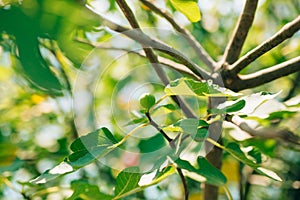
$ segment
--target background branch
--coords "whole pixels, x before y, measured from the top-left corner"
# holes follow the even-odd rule
[[[206,66],[213,71],[215,69],[216,63],[210,56],[206,51],[201,45],[189,31],[183,27],[180,26],[167,11],[165,11],[159,8],[148,0],[140,0],[143,4],[150,8],[150,10],[156,13],[166,19],[173,27],[176,31],[183,34],[183,37],[194,50],[199,58],[200,59],[201,59]]]
[[[158,56],[157,55],[158,63],[176,71],[191,77],[195,80],[201,81],[201,78],[195,74],[185,66],[181,64],[164,57]],[[134,54],[140,57],[148,59],[144,53],[142,52],[136,52],[138,51],[123,48],[119,48],[106,46],[99,44],[101,45],[94,45],[90,43],[87,44],[89,44],[95,48],[105,49],[108,50],[125,51],[125,52]],[[87,43],[86,41],[85,43]]]
[[[242,57],[231,66],[230,65],[229,70],[231,70],[233,74],[237,74],[248,65],[259,57],[261,56],[275,47],[287,39],[293,36],[300,28],[300,14],[298,17],[281,28],[279,31],[266,41],[261,44],[252,50]]]
[[[273,128],[272,127],[270,128],[254,129],[249,126],[245,120],[236,115],[232,116],[228,116],[230,115],[226,116],[226,120],[232,123],[238,127],[242,130],[246,132],[255,137],[258,137],[266,139],[281,139],[284,141],[300,145],[300,138],[287,129]]]
[[[252,26],[256,10],[258,2],[258,0],[247,0],[245,4],[244,8],[239,18],[238,22],[236,26],[233,34],[226,48],[224,55],[224,61],[230,64],[234,63],[238,58],[241,52],[244,43],[248,34],[249,30]]]
[[[105,18],[100,14],[96,13],[97,14],[102,25],[107,27],[112,30],[123,34],[132,39],[143,45],[144,45],[144,47],[152,48],[156,50],[164,53],[170,56],[182,64],[189,68],[192,72],[196,74],[201,78],[207,80],[212,78],[209,74],[208,72],[201,68],[196,64],[184,55],[179,51],[169,46],[168,45],[154,39],[153,39],[139,30],[135,29],[129,29],[115,23]]]

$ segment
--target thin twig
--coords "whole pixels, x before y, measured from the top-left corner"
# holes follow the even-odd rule
[[[233,84],[238,88],[238,90],[248,89],[246,88],[252,88],[269,82],[284,76],[300,71],[300,56],[297,57],[292,59],[274,66],[266,69],[264,69],[254,73],[246,75],[240,75],[240,80]]]
[[[258,2],[258,0],[247,0],[245,4],[244,8],[240,16],[232,36],[225,51],[224,56],[224,61],[230,64],[234,63],[238,58],[241,52],[242,48],[247,36],[250,29],[253,23],[254,18]]]
[[[184,190],[184,199],[187,200],[188,200],[189,196],[189,192],[187,184],[187,182],[184,175],[183,174],[182,169],[177,167],[176,169],[180,177],[183,184]]]
[[[173,140],[164,132],[165,131],[161,129],[158,124],[154,121],[153,120],[149,112],[146,112],[145,114],[149,121],[150,125],[151,125],[160,132],[163,136],[169,143],[172,148],[175,148],[175,146],[172,142]]]
[[[171,148],[174,149],[176,148],[176,146],[174,142],[175,139],[176,141],[176,137],[174,140],[169,137],[159,126],[151,117],[150,113],[148,112],[145,113],[145,114],[148,119],[150,124],[163,135],[163,136],[168,142]],[[188,200],[189,196],[189,192],[186,180],[184,175],[183,174],[182,169],[178,167],[176,167],[176,169],[180,177],[181,181],[183,185],[184,191],[184,199],[187,200]]]
[[[172,25],[175,30],[182,34],[183,37],[194,50],[197,55],[203,62],[207,67],[213,71],[216,65],[216,63],[201,45],[189,31],[183,27],[181,27],[167,11],[163,10],[147,0],[140,0],[143,4],[150,8],[150,10],[156,13],[164,18]]]
[[[295,19],[284,26],[275,34],[270,38],[252,50],[242,57],[232,65],[228,69],[231,70],[233,74],[237,74],[243,69],[255,60],[281,43],[287,39],[293,36],[300,28],[300,14],[299,16],[295,18]]]

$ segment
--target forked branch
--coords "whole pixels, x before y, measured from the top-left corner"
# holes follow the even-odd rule
[[[105,26],[114,31],[121,33],[143,45],[146,47],[155,49],[156,50],[164,53],[170,56],[176,60],[190,69],[190,70],[201,78],[205,80],[212,79],[208,72],[201,68],[196,64],[184,55],[179,51],[173,48],[168,45],[154,39],[145,34],[139,30],[133,29],[129,29],[122,26],[107,19],[100,14],[96,13],[97,14],[102,25]],[[90,9],[93,11],[91,8]]]
[[[258,0],[247,0],[243,10],[240,16],[232,36],[225,51],[224,56],[224,61],[229,64],[231,64],[235,62],[238,58],[241,52],[244,43],[248,34],[250,28],[251,28],[254,18],[258,2]]]
[[[144,5],[150,8],[150,10],[156,13],[167,20],[173,27],[175,30],[182,34],[183,37],[194,50],[199,58],[207,67],[213,71],[216,65],[215,61],[214,61],[202,46],[188,30],[178,24],[170,14],[166,11],[159,8],[148,0],[140,0]]]
[[[248,65],[255,60],[281,43],[287,39],[293,36],[300,28],[300,14],[298,17],[284,26],[273,36],[263,43],[252,50],[242,57],[231,66],[230,65],[229,70],[231,70],[233,74],[237,74]]]

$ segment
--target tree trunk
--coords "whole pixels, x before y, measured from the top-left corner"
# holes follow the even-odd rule
[[[214,166],[219,169],[221,169],[222,163],[222,149],[212,145],[211,143],[206,142],[205,145],[205,149],[207,154],[206,157],[209,162]],[[222,142],[221,138],[222,136],[222,120],[221,120],[211,124],[209,128],[209,137],[214,140],[221,144]],[[204,188],[204,192],[203,199],[206,200],[217,200],[218,198],[218,187],[209,184],[205,184]],[[222,97],[223,98],[219,98],[215,97],[213,98],[209,98],[208,101],[208,107],[209,109],[214,108],[221,103],[223,103],[226,99]]]

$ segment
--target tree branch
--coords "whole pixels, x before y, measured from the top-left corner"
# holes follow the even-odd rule
[[[165,66],[176,71],[189,76],[193,78],[195,80],[201,81],[201,78],[195,74],[185,66],[179,63],[173,61],[167,58],[159,56],[157,56],[158,60],[158,64],[164,65]],[[100,45],[94,45],[90,43],[84,42],[94,47],[95,48],[105,49],[109,50],[124,51],[128,53],[131,53],[141,57],[144,58],[148,59],[144,53],[142,52],[136,52],[138,51],[123,48],[119,48]]]
[[[159,8],[148,0],[140,0],[143,4],[150,8],[150,10],[156,13],[167,20],[173,27],[174,29],[180,33],[181,33],[184,38],[188,43],[194,50],[197,55],[210,70],[212,71],[215,69],[216,63],[210,56],[206,51],[201,45],[188,30],[183,27],[180,26],[167,11],[165,11]]]
[[[300,14],[299,16],[295,18],[295,19],[284,26],[274,35],[266,41],[261,44],[249,52],[238,60],[233,65],[229,66],[229,70],[232,71],[233,74],[237,74],[248,65],[259,57],[261,56],[275,47],[287,39],[293,36],[300,28]]]
[[[300,56],[297,57],[292,59],[274,66],[266,69],[264,69],[254,73],[246,75],[239,75],[240,79],[236,82],[232,82],[236,86],[233,86],[238,88],[238,90],[244,90],[242,89],[252,88],[269,82],[274,80],[288,75],[294,73],[298,71],[300,71]]]
[[[132,39],[145,46],[145,47],[152,48],[156,50],[164,53],[172,57],[179,62],[189,68],[192,72],[196,74],[201,78],[207,80],[212,78],[209,74],[209,73],[204,70],[184,55],[179,51],[169,46],[168,45],[154,39],[153,39],[139,30],[135,29],[128,29],[105,18],[100,14],[96,13],[97,14],[102,25],[107,27],[112,30],[123,34]],[[93,11],[91,7],[90,9]]]
[[[163,70],[162,66],[159,63],[158,59],[156,55],[151,48],[148,48],[146,44],[142,44],[143,49],[148,59],[159,77],[165,86],[169,84],[169,82],[168,78]],[[143,33],[132,11],[128,5],[127,4],[125,0],[117,0],[117,2],[119,6],[122,10],[127,19],[133,28],[139,32],[139,33],[143,34]],[[185,114],[186,116],[195,118],[196,116],[181,98],[175,96],[171,98],[179,105],[179,106]]]
[[[248,34],[250,28],[251,28],[254,18],[258,2],[258,0],[247,0],[245,4],[244,8],[240,16],[236,26],[233,34],[226,48],[224,55],[224,61],[230,64],[234,63],[238,58],[241,52],[244,43]]]
[[[157,56],[158,60],[158,64],[164,65],[165,66],[176,71],[189,76],[193,78],[195,80],[201,81],[201,78],[190,70],[190,69],[185,66],[181,64],[164,57],[160,56]],[[79,39],[75,41],[84,43],[93,47],[94,48],[104,49],[108,50],[123,51],[125,52],[134,54],[140,57],[148,59],[145,54],[145,53],[134,50],[123,48],[121,48],[113,47],[101,44],[93,44],[87,41],[84,41]]]
[[[166,85],[170,82],[169,81],[167,77],[163,71],[162,67],[159,66],[157,57],[156,56],[152,50],[153,49],[148,48],[144,45],[142,45],[144,51],[151,64],[159,77],[164,85]],[[143,33],[141,30],[139,25],[135,17],[135,16],[130,8],[127,4],[125,0],[116,0],[118,4],[126,18],[129,22],[131,26],[131,27],[135,29],[141,33]]]
[[[300,138],[296,135],[294,134],[290,131],[286,129],[274,128],[265,128],[259,129],[257,130],[250,127],[245,120],[244,120],[238,116],[234,115],[235,116],[227,115],[226,118],[226,120],[232,123],[238,127],[242,130],[246,132],[255,137],[258,137],[266,139],[281,139],[284,141],[290,142],[291,143],[300,145]]]

